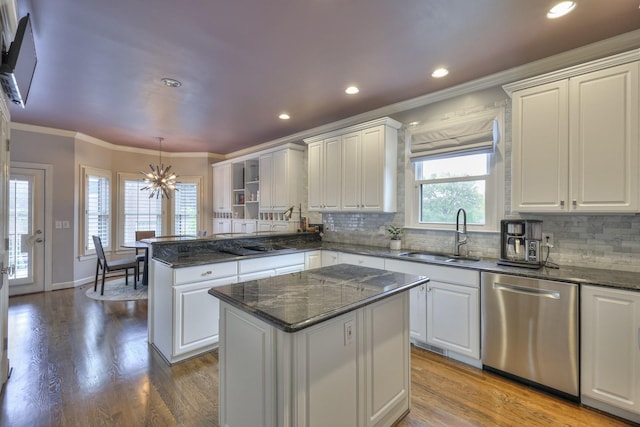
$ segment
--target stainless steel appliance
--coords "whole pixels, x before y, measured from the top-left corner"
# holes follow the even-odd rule
[[[543,263],[541,251],[542,229],[542,221],[538,220],[501,220],[501,252],[498,264],[503,265],[528,267],[533,268],[539,268]]]
[[[495,371],[575,400],[579,397],[579,337],[578,288],[575,284],[555,282],[487,272],[481,274],[482,328],[482,362],[485,369]]]

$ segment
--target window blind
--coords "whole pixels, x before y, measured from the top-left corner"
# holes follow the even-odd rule
[[[410,131],[410,155],[411,161],[417,161],[471,154],[493,153],[499,137],[498,122],[494,116],[466,118],[459,120],[453,120],[447,123],[424,126]]]
[[[155,231],[156,235],[162,235],[162,199],[156,198],[149,198],[149,192],[140,190],[147,185],[142,179],[138,180],[124,179],[123,212],[123,234],[123,242],[130,242],[135,241],[135,232],[140,230],[149,231]]]
[[[180,235],[197,235],[198,217],[198,184],[194,183],[183,183],[176,183],[176,189],[174,203],[174,233]]]
[[[91,236],[96,235],[100,237],[104,248],[110,247],[110,198],[109,181],[106,177],[88,175],[87,179],[85,209],[85,219],[87,250],[94,250],[95,248]]]

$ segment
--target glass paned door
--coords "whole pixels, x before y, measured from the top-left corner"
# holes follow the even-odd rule
[[[9,276],[10,295],[44,291],[44,231],[43,227],[44,207],[44,170],[12,168],[9,184],[8,216],[9,266],[12,266]]]

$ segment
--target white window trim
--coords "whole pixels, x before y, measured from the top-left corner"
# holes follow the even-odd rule
[[[505,115],[504,108],[494,109],[500,132],[498,142],[490,163],[491,173],[486,182],[486,225],[468,225],[468,231],[479,232],[500,232],[500,220],[504,213],[505,173],[505,146],[504,131]],[[427,230],[452,230],[452,224],[423,224],[419,222],[420,189],[415,177],[415,167],[410,158],[410,132],[407,132],[405,146],[405,228]],[[434,127],[442,126],[442,122],[434,123]],[[455,218],[450,219],[455,227]]]
[[[111,237],[109,242],[113,241],[112,235],[113,213],[113,196],[112,173],[111,171],[84,165],[80,165],[81,190],[80,197],[80,207],[81,211],[80,215],[79,232],[79,258],[95,256],[95,250],[87,250],[89,237],[87,236],[86,215],[87,181],[88,176],[98,176],[107,179],[109,183],[110,220],[109,231]],[[112,250],[112,245],[107,245],[103,248],[106,253]]]
[[[118,247],[118,251],[131,251],[131,249],[123,249],[122,246],[125,243],[130,243],[124,241],[124,223],[125,225],[124,216],[124,184],[125,180],[134,181],[140,181],[144,179],[141,174],[122,172],[118,172],[117,176],[118,184],[117,213],[117,235],[116,239]],[[165,220],[167,209],[167,203],[165,198],[161,204],[162,225],[162,229],[159,235],[166,234],[164,231],[168,228]]]
[[[197,230],[203,230],[204,217],[203,212],[204,212],[203,185],[204,181],[202,176],[181,176],[177,179],[179,183],[188,183],[197,184],[198,189],[197,194],[198,211],[197,214]],[[175,228],[174,223],[175,197],[172,195],[169,208],[167,210],[167,223],[170,230],[170,234],[173,235],[177,234]]]

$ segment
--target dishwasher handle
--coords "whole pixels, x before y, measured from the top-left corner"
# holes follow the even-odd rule
[[[494,289],[499,290],[517,293],[536,296],[554,299],[560,299],[560,293],[556,291],[519,286],[494,282],[493,287]],[[640,334],[639,337],[640,340]]]

